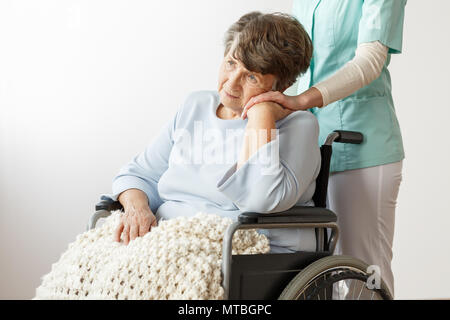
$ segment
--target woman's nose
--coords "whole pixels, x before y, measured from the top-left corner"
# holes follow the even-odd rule
[[[240,90],[238,90],[241,84],[241,77],[239,73],[235,72],[231,74],[228,80],[229,84],[228,86],[229,90],[231,90],[233,91],[228,93],[232,94],[236,93]]]

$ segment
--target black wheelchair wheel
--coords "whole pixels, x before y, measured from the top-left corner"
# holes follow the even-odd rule
[[[294,277],[279,296],[279,300],[391,300],[392,298],[386,285],[382,279],[375,274],[370,272],[372,270],[369,265],[359,260],[349,256],[329,256],[318,260],[305,268]]]

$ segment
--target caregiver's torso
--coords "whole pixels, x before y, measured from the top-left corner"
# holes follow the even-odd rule
[[[233,120],[226,120],[216,117],[216,110],[220,103],[219,94],[215,91],[202,91],[197,93],[196,102],[188,108],[184,108],[180,117],[180,122],[176,126],[184,129],[176,130],[173,138],[174,144],[170,154],[168,168],[161,177],[158,183],[158,191],[161,198],[164,202],[158,209],[156,213],[157,218],[169,219],[179,216],[193,216],[199,211],[221,215],[235,220],[241,212],[237,206],[221,192],[217,190],[217,183],[228,169],[235,165],[240,152],[246,127],[248,120],[237,119]],[[311,199],[316,184],[312,184],[296,204],[312,205]],[[286,118],[276,122],[277,129],[289,121],[294,121],[299,115],[292,114]]]
[[[380,0],[294,0],[293,14],[303,25],[313,41],[314,53],[310,68],[298,81],[297,94],[302,93],[315,84],[328,78],[353,58],[358,44],[379,40],[389,47],[389,53],[399,52],[401,47],[402,24],[396,26],[397,20],[402,22],[405,0],[384,1]],[[358,131],[364,133],[365,141],[360,145],[336,144],[333,147],[333,157],[331,163],[331,171],[341,171],[366,167],[399,161],[404,158],[403,143],[391,93],[391,80],[388,68],[390,58],[389,54],[380,76],[370,84],[344,99],[331,104],[323,108],[314,108],[309,110],[319,119],[320,131],[319,144],[323,144],[328,134],[336,129]]]

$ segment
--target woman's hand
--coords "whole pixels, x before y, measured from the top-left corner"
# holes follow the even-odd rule
[[[292,111],[303,110],[308,108],[303,108],[299,103],[298,96],[288,96],[278,91],[270,91],[261,94],[257,96],[253,97],[248,101],[243,110],[241,117],[244,119],[247,117],[247,111],[251,108],[256,104],[263,102],[275,102],[280,105],[284,108]]]
[[[129,241],[133,240],[144,235],[149,232],[151,227],[157,226],[157,221],[155,216],[149,208],[147,209],[142,209],[138,210],[134,209],[125,209],[125,211],[121,217],[120,222],[114,233],[114,240],[120,243],[120,237],[123,232],[123,238],[125,245],[128,245]]]
[[[120,194],[118,198],[119,202],[124,206],[124,213],[121,215],[120,222],[114,233],[114,240],[119,242],[123,232],[123,239],[125,244],[128,245],[129,241],[136,239],[136,238],[144,235],[150,231],[151,227],[157,226],[157,221],[155,216],[148,205],[148,199],[145,193],[138,189],[128,189]]]

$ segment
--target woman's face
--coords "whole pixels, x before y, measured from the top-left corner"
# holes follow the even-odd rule
[[[233,58],[229,52],[225,57],[221,65],[219,73],[218,90],[222,104],[226,107],[231,109],[236,113],[240,115],[243,108],[249,100],[252,97],[271,90],[276,79],[275,75],[268,74],[264,75],[247,70],[241,62]]]

